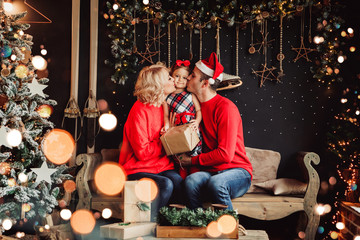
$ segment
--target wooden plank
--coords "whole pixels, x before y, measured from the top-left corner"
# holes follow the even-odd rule
[[[295,212],[304,210],[304,206],[303,203],[281,202],[250,202],[246,203],[242,202],[233,203],[233,208],[238,210],[238,214],[261,220],[271,220],[280,219],[285,217]],[[278,210],[281,209],[281,211]]]
[[[233,203],[240,202],[289,202],[302,203],[304,202],[304,198],[298,197],[280,196],[276,196],[268,194],[260,193],[248,193],[250,194],[246,194],[241,197],[233,199],[232,200]]]
[[[176,226],[157,226],[156,231],[156,237],[159,238],[207,238],[206,229],[206,227]],[[238,238],[238,229],[236,228],[232,233],[228,234],[224,234],[219,238],[236,239]]]

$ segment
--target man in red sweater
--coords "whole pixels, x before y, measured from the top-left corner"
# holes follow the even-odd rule
[[[244,143],[242,121],[239,111],[235,104],[228,99],[217,94],[216,89],[222,79],[223,66],[218,62],[216,54],[212,53],[208,59],[198,61],[195,68],[188,78],[187,90],[197,95],[200,102],[203,119],[200,125],[200,129],[203,137],[203,148],[202,153],[194,157],[190,157],[185,154],[181,154],[179,158],[183,166],[196,165],[200,167],[201,171],[189,175],[185,180],[185,187],[188,200],[188,206],[193,209],[202,207],[202,200],[227,205],[228,209],[232,209],[231,199],[244,195],[250,187],[252,176],[252,166],[246,154]]]

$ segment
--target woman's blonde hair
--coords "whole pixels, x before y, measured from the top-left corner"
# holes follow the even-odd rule
[[[156,106],[161,106],[161,105],[165,99],[164,86],[165,83],[168,79],[168,74],[169,70],[165,67],[160,65],[152,65],[143,68],[140,72],[135,85],[135,89],[134,94],[140,102]]]

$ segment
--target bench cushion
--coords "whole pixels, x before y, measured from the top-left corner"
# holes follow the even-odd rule
[[[253,167],[253,176],[252,183],[248,192],[248,193],[261,192],[265,192],[265,190],[260,188],[255,187],[254,184],[258,183],[262,183],[269,180],[276,179],[277,174],[277,170],[280,162],[281,157],[280,153],[270,150],[266,150],[248,147],[245,147],[246,153]]]

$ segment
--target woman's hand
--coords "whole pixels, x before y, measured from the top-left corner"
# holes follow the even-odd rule
[[[161,128],[160,134],[161,136],[165,134],[169,128],[169,126],[170,125],[166,124]]]

